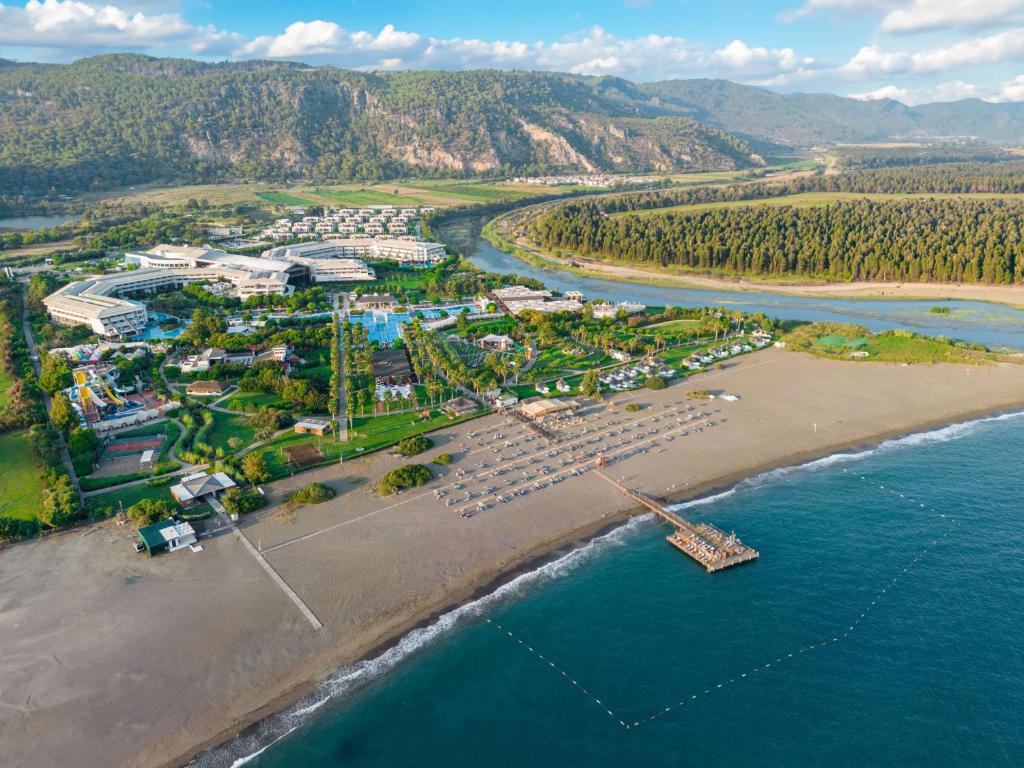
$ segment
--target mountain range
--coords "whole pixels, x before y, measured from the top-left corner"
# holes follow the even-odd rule
[[[974,100],[909,107],[891,100],[863,101],[822,94],[782,94],[720,80],[683,80],[638,84],[621,79],[542,72],[470,71],[369,73],[291,63],[258,61],[217,63],[113,53],[66,64],[3,63],[0,67],[0,195],[10,197],[77,192],[152,181],[206,181],[230,178],[340,180],[365,180],[406,176],[490,175],[560,171],[620,171],[653,172],[732,169],[762,165],[764,153],[828,143],[967,136],[999,143],[1024,143],[1024,104],[992,104]]]

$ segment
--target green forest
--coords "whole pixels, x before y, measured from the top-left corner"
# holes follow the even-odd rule
[[[676,212],[642,216],[608,217],[602,207],[589,201],[567,203],[540,217],[532,226],[532,236],[545,248],[567,250],[578,255],[697,270],[768,276],[798,276],[844,280],[882,280],[1008,284],[1024,280],[1024,203],[1009,200],[927,199],[843,201],[820,207],[750,206],[685,213]]]
[[[298,178],[320,181],[392,178],[402,175],[431,176],[492,175],[590,167],[622,171],[726,169],[756,165],[749,146],[724,131],[703,125],[687,116],[659,113],[643,114],[621,94],[603,92],[595,81],[566,74],[486,71],[369,73],[280,62],[207,63],[116,54],[84,59],[69,65],[18,64],[0,68],[0,196],[13,200],[62,195],[154,181],[183,182],[250,179],[281,181]]]

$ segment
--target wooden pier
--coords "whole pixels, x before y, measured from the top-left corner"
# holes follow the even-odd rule
[[[709,573],[714,572],[757,559],[760,555],[757,551],[745,545],[733,534],[727,534],[709,523],[692,524],[647,495],[628,488],[598,469],[596,473],[631,498],[652,511],[665,521],[674,526],[676,530],[666,538],[668,542],[704,566]]]

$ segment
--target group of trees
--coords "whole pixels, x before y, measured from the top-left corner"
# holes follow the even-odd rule
[[[388,496],[401,491],[426,484],[433,478],[433,474],[427,466],[419,464],[410,464],[387,472],[378,479],[376,489],[380,496]]]
[[[819,207],[757,206],[609,218],[595,202],[576,202],[561,206],[540,218],[534,225],[534,235],[543,246],[594,257],[739,274],[794,275],[850,280],[947,281],[1002,284],[1024,281],[1024,204],[1010,200],[931,199],[842,201]]]
[[[330,394],[326,388],[325,382],[318,377],[301,377],[285,375],[277,362],[269,361],[255,364],[252,368],[247,368],[238,385],[241,392],[252,392],[275,393],[297,411],[309,413],[321,413],[330,412],[333,405]]]
[[[0,432],[23,428],[45,420],[45,414],[36,379],[22,330],[22,304],[23,298],[20,285],[14,281],[0,279],[0,383],[5,378],[9,380],[6,392],[7,404],[0,407]]]

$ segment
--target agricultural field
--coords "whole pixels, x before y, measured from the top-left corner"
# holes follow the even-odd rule
[[[26,430],[0,434],[0,456],[4,457],[0,463],[0,487],[3,491],[0,495],[0,517],[5,517],[22,520],[35,520],[40,507],[43,491],[46,487],[43,475],[44,469],[31,450]]]

